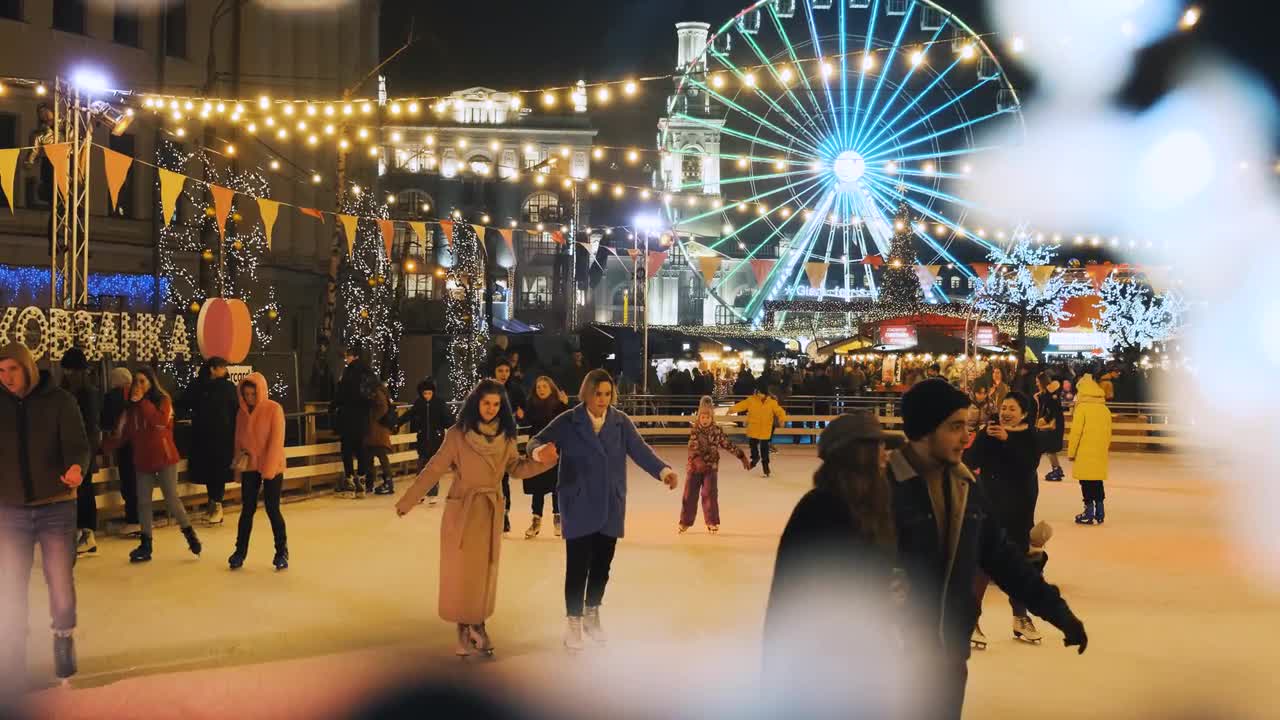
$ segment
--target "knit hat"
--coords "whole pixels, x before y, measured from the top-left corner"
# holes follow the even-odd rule
[[[109,375],[110,387],[114,388],[123,385],[131,384],[133,377],[131,372],[125,367],[114,367]]]
[[[818,443],[819,459],[829,460],[853,443],[864,441],[882,441],[892,446],[903,445],[904,438],[900,433],[884,430],[878,418],[868,411],[858,411],[839,416],[826,427],[820,436]]]
[[[904,394],[901,401],[901,411],[903,418],[905,435],[912,441],[919,440],[933,432],[956,411],[967,409],[971,403],[967,395],[941,378],[934,378],[917,383]]]
[[[63,355],[60,361],[61,368],[65,370],[86,370],[89,366],[84,352],[79,347],[70,347]]]

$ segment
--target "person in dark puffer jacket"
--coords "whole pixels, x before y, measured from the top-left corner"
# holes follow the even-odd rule
[[[50,599],[56,675],[65,681],[76,673],[73,633],[76,626],[76,597],[73,571],[76,555],[76,489],[84,481],[91,451],[75,397],[54,385],[48,373],[39,373],[30,351],[18,342],[0,347],[0,560],[0,696],[1,705],[9,694],[25,690],[29,579],[35,546],[39,545]]]

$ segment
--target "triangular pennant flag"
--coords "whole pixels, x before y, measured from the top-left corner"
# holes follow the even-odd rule
[[[280,203],[276,201],[261,198],[257,198],[257,202],[261,219],[263,224],[268,251],[272,249],[272,237],[273,227],[277,219]]]
[[[627,248],[627,252],[634,261],[638,255],[640,251],[636,248]]]
[[[700,271],[706,285],[710,285],[716,274],[722,262],[722,258],[718,255],[698,257],[698,263]]]
[[[553,231],[551,234],[552,239],[556,244],[560,245],[564,245],[566,241],[563,232],[559,231]]]
[[[935,264],[933,265],[927,265],[923,266],[931,275],[935,283],[940,275],[940,271],[942,266],[939,264]]]
[[[348,255],[352,255],[355,241],[358,224],[358,218],[354,216],[345,214],[336,215],[344,228],[346,238]]]
[[[619,250],[612,246],[604,246],[603,249],[617,257]]]
[[[808,262],[805,267],[806,273],[812,287],[816,289],[822,289],[825,281],[828,268],[828,264],[819,262]]]
[[[125,181],[132,163],[132,158],[127,155],[102,147],[102,152],[106,177],[111,205],[113,212],[118,206],[118,197]]]
[[[487,254],[487,247],[485,244],[485,233],[486,229],[483,225],[473,224],[472,227],[476,234],[478,240],[485,253]]]
[[[322,211],[316,209],[300,207],[297,209],[303,214],[314,218],[324,223],[324,215]]]
[[[391,257],[395,234],[394,221],[390,220],[380,219],[378,223],[382,236],[387,259],[390,261]]]
[[[454,223],[451,221],[440,221],[440,225],[442,230],[448,247],[452,250],[453,246],[453,227]]]
[[[166,227],[170,224],[176,210],[177,202],[185,183],[186,176],[161,168],[158,171],[161,188],[162,221]]]
[[[65,197],[68,192],[68,160],[71,147],[69,143],[55,143],[42,146],[46,156],[50,162],[53,169],[54,175],[59,192]]]
[[[209,187],[210,191],[213,196],[216,215],[216,219],[219,231],[221,237],[225,239],[225,227],[226,221],[231,211],[235,193],[235,191],[221,186],[210,184]]]
[[[668,257],[668,250],[661,252],[650,252],[648,258],[646,270],[647,270],[647,276],[651,277],[657,274]]]
[[[1112,263],[1106,263],[1091,265],[1087,266],[1086,271],[1090,278],[1095,288],[1100,288],[1113,269]]]
[[[1031,267],[1031,272],[1036,286],[1043,288],[1051,278],[1056,268],[1051,265],[1038,265]]]
[[[884,264],[884,260],[882,256],[878,254],[863,257],[862,263],[877,269],[881,268]]]
[[[776,263],[776,260],[770,259],[759,259],[757,258],[750,261],[752,271],[758,286],[763,286],[766,280]]]
[[[981,280],[985,282],[988,276],[990,268],[989,264],[985,263],[972,263],[970,266],[975,273],[979,278]]]
[[[425,243],[428,238],[426,226],[426,222],[411,222],[408,224],[420,243]]]
[[[14,194],[13,189],[17,165],[21,150],[17,149],[0,150],[0,181],[12,214],[14,210]]]
[[[514,257],[514,243],[513,245],[514,230],[498,230],[508,250]]]

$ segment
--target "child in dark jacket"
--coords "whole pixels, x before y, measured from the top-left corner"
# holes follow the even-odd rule
[[[401,425],[407,420],[410,424],[410,431],[416,433],[417,470],[419,474],[427,463],[436,453],[443,443],[445,431],[455,423],[453,414],[444,399],[437,394],[435,381],[431,379],[425,379],[417,385],[417,397],[411,407],[397,419],[397,424]],[[430,505],[436,505],[439,492],[438,484],[428,491],[426,498]]]
[[[729,440],[714,419],[712,397],[704,396],[700,401],[698,414],[692,425],[688,446],[689,452],[686,483],[683,496],[679,532],[684,534],[696,519],[698,498],[701,496],[704,517],[709,533],[717,534],[720,522],[718,500],[718,468],[721,449],[732,452],[748,470],[751,464],[743,451]]]

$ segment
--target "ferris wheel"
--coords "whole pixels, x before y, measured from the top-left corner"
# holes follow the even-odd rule
[[[949,264],[972,277],[962,257],[984,256],[994,247],[972,223],[990,220],[969,197],[983,154],[1000,148],[980,132],[995,123],[1011,123],[1019,134],[1023,127],[1018,95],[989,44],[958,17],[932,0],[759,0],[709,34],[683,67],[662,128],[659,146],[676,160],[674,178],[666,177],[667,212],[680,248],[688,258],[727,259],[706,282],[707,295],[729,310],[737,322],[759,323],[767,301],[827,297],[877,297],[878,291],[868,263],[887,257],[901,207],[906,207],[920,264]],[[716,136],[718,163],[702,142],[691,140],[699,132]],[[934,287],[935,299],[946,301],[945,289]]]

